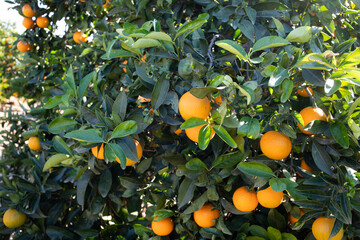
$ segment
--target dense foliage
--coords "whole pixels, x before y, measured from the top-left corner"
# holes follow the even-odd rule
[[[49,27],[28,29],[12,43],[8,36],[1,40],[5,54],[0,55],[2,85],[8,80],[6,96],[15,93],[26,99],[30,107],[21,115],[7,111],[5,120],[11,129],[2,132],[4,150],[1,157],[2,174],[0,186],[1,211],[14,208],[28,215],[23,227],[11,229],[1,225],[1,233],[7,240],[12,233],[13,239],[272,239],[313,239],[312,224],[320,216],[337,218],[330,236],[336,236],[343,226],[345,238],[354,239],[360,237],[359,142],[359,99],[360,72],[357,68],[360,62],[359,21],[360,2],[343,0],[231,0],[117,0],[104,2],[100,0],[13,0],[14,7],[22,15],[22,8],[26,3],[36,10],[33,20],[43,15],[51,21]],[[274,209],[259,205],[249,213],[240,211],[234,206],[232,196],[243,185],[257,192],[270,186],[275,191],[284,193],[282,204]],[[188,91],[197,98],[210,100],[211,112],[208,118],[190,118],[185,121],[179,113],[179,98]],[[260,139],[268,131],[282,132],[292,145],[282,150],[272,140],[265,143],[270,152],[291,152],[275,160],[264,152]],[[214,227],[201,228],[194,222],[193,213],[209,202],[220,212]],[[170,216],[176,226],[168,237],[155,236],[150,227],[155,215],[160,220]],[[327,117],[308,123],[300,112],[308,106],[321,108]],[[39,137],[42,150],[34,152],[25,142],[31,137]],[[27,41],[32,48],[23,54],[16,51],[18,41]],[[189,139],[187,129],[200,128],[197,143]],[[204,110],[191,101],[186,110],[201,114]],[[66,21],[65,35],[54,34],[60,21]],[[87,41],[75,42],[72,35],[77,32],[88,35]],[[139,160],[134,139],[140,142],[143,152]],[[13,53],[15,64],[10,67],[7,61],[9,53]],[[299,219],[295,224],[289,224],[289,214]],[[126,166],[126,158],[139,162],[132,166]],[[300,130],[299,125],[306,125],[305,130],[315,134],[309,135]],[[102,150],[105,160],[99,157]]]

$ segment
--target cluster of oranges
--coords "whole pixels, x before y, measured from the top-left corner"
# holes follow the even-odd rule
[[[36,9],[34,9],[29,5],[31,4],[25,4],[22,8],[22,14],[25,16],[22,23],[23,25],[26,29],[31,29],[35,27],[35,22],[31,19],[35,16],[36,12]],[[46,17],[41,16],[36,18],[36,26],[40,28],[45,28],[49,26],[49,19]],[[17,45],[17,49],[21,52],[26,52],[30,50],[32,46],[25,40],[21,40],[23,41],[19,41]]]

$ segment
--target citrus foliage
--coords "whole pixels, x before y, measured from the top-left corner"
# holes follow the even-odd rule
[[[62,1],[35,1],[15,0],[14,7],[23,15],[23,5],[28,4],[26,16],[34,14],[35,27],[26,30],[12,45],[26,41],[31,47],[17,57],[16,74],[9,76],[9,90],[28,100],[30,108],[25,115],[7,115],[11,130],[3,133],[7,141],[2,158],[1,204],[4,210],[13,208],[28,215],[22,231],[2,227],[2,234],[15,233],[14,239],[160,239],[160,235],[168,235],[167,239],[294,239],[330,238],[340,239],[342,234],[353,240],[360,235],[359,168],[359,70],[358,16],[360,1],[309,1],[289,0],[279,1],[205,0],[183,1],[170,0]],[[64,37],[54,33],[61,20],[67,22]],[[327,231],[313,229],[319,219],[325,219]]]

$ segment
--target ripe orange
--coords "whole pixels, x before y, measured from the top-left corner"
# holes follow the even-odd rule
[[[81,44],[83,41],[83,43],[87,42],[87,36],[85,34],[81,34],[81,32],[75,32],[73,35],[73,39],[76,43]]]
[[[30,18],[25,18],[25,16],[22,23],[23,25],[26,29],[30,29],[34,28],[34,21]]]
[[[99,150],[98,151],[98,147],[97,146],[92,148],[91,150],[93,155],[97,158],[100,159],[104,159],[104,143],[102,143]]]
[[[170,234],[173,230],[174,226],[174,224],[171,218],[165,218],[159,221],[156,221],[158,217],[155,217],[154,221],[152,221],[151,226],[152,229],[155,234],[159,236],[166,236]]]
[[[125,65],[129,62],[126,60],[125,60],[123,61],[123,65]],[[125,67],[124,66],[123,70],[126,74],[126,70],[127,71]]]
[[[35,16],[36,10],[34,11],[30,5],[31,4],[26,4],[22,7],[22,11],[23,15],[30,18]]]
[[[234,205],[239,211],[246,212],[250,212],[254,210],[258,205],[258,201],[256,192],[247,190],[246,186],[244,186],[239,188],[234,192],[233,197],[233,201]]]
[[[270,185],[269,187],[263,190],[258,191],[257,194],[257,198],[259,202],[263,207],[270,208],[274,208],[278,207],[281,203],[283,199],[283,192],[277,192],[272,189]]]
[[[105,4],[103,4],[103,8],[105,8],[105,9],[110,7],[111,5],[110,4],[110,0],[106,0]]]
[[[311,133],[311,132],[303,130],[303,127],[307,125],[309,123],[315,120],[327,121],[326,115],[325,115],[324,111],[320,108],[306,107],[300,111],[300,115],[302,116],[304,123],[304,125],[298,124],[299,129],[304,133],[308,135],[315,135],[315,133]]]
[[[37,137],[30,137],[28,141],[28,144],[29,148],[35,151],[38,151],[42,149],[42,148],[40,144],[39,138]]]
[[[136,146],[137,152],[137,153],[139,160],[141,159],[143,151],[142,147],[138,141],[136,140],[134,140]],[[139,163],[128,158],[126,158],[126,166],[131,166],[137,163]],[[120,159],[118,158],[116,158],[116,160],[119,164],[120,163]]]
[[[343,236],[343,228],[341,228],[339,232],[333,237],[329,239],[335,220],[335,218],[331,218],[319,217],[313,223],[312,228],[312,232],[316,240],[341,240]]]
[[[289,220],[291,224],[292,225],[298,221],[300,219],[296,218],[290,214],[289,215]],[[304,212],[301,208],[300,210],[300,218],[303,214],[304,216]]]
[[[36,22],[37,26],[41,28],[45,28],[49,26],[49,19],[46,17],[38,17],[36,20]]]
[[[176,135],[180,135],[182,133],[182,129],[178,128],[180,129],[178,129],[174,132]]]
[[[260,143],[260,147],[264,155],[271,159],[276,160],[280,160],[285,158],[290,154],[292,147],[291,141],[289,137],[286,135],[282,133],[274,131],[269,131],[264,134],[261,138]]]
[[[194,220],[198,226],[205,228],[211,227],[215,225],[216,220],[220,215],[220,213],[218,209],[213,209],[213,205],[211,203],[207,203],[200,209],[194,212],[194,215],[193,213]]]
[[[180,114],[184,120],[186,120],[192,117],[201,118],[201,119],[205,119],[209,116],[211,109],[210,100],[206,97],[202,99],[200,99],[194,96],[189,92],[187,92],[180,98],[179,103],[179,110]]]
[[[306,89],[305,88],[301,88],[297,89],[297,92],[300,96],[305,97],[309,97],[309,95],[307,91],[305,90],[307,89],[311,94],[312,96],[313,92],[313,91],[310,87],[306,87]],[[298,84],[296,84],[296,87],[298,87]]]
[[[28,42],[26,41],[19,41],[17,44],[17,49],[21,52],[26,52],[30,50],[31,48]]]
[[[19,95],[17,92],[15,92],[11,95],[17,98]]]
[[[140,100],[140,104],[141,103],[151,102],[151,99],[150,98],[146,98],[139,95],[138,98]]]
[[[300,167],[305,170],[312,173],[313,172],[315,171],[306,163],[304,159],[301,159],[301,162]]]
[[[26,219],[26,215],[24,213],[20,212],[15,209],[10,208],[4,213],[3,218],[3,222],[6,227],[11,228],[16,228],[21,226],[25,223]]]
[[[202,126],[192,127],[194,128],[185,129],[185,132],[188,138],[194,142],[198,143],[198,139],[199,133],[201,129],[204,125],[200,125]],[[209,139],[212,139],[214,137],[215,133],[213,129],[211,127],[211,138]]]
[[[221,97],[220,93],[219,93],[218,97],[214,98],[215,103],[219,105],[221,105],[221,104],[223,101]]]

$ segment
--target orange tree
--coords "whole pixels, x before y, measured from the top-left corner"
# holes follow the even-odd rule
[[[34,1],[16,0],[13,7],[36,23],[12,44],[25,41],[31,46],[18,57],[17,75],[9,76],[9,88],[28,100],[30,108],[22,115],[5,115],[12,131],[3,131],[6,140],[2,158],[1,208],[4,212],[2,234],[18,239],[305,239],[356,239],[360,234],[359,213],[360,209],[359,180],[359,81],[358,16],[360,5],[359,1],[241,1],[204,0],[184,1],[140,0],[94,1]],[[55,31],[61,20],[66,22],[65,35],[59,36]]]

